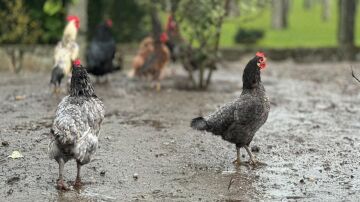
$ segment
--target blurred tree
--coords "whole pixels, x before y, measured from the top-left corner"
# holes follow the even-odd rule
[[[275,29],[282,29],[287,28],[288,24],[288,14],[289,4],[289,0],[272,0],[272,27]]]
[[[354,42],[355,22],[356,12],[357,0],[338,0],[339,6],[339,13],[338,34],[338,38],[339,50],[341,54],[345,60],[351,60],[355,59],[355,46]]]
[[[315,0],[304,0],[303,2],[303,6],[305,10],[310,10],[313,6],[315,2]]]
[[[65,25],[66,5],[73,1],[71,0],[39,0],[35,1],[17,0],[0,0],[0,15],[2,22],[0,25],[0,43],[23,43],[27,44],[42,43],[56,43],[62,35],[62,30]]]
[[[40,28],[40,22],[32,19],[29,13],[27,10],[23,0],[2,0],[0,3],[0,19],[2,19],[0,26],[0,43],[24,43],[29,44],[34,43],[40,39],[43,32]]]
[[[84,61],[85,59],[85,55],[87,43],[86,36],[87,32],[88,16],[88,0],[74,0],[74,2],[70,4],[69,4],[67,9],[68,15],[75,15],[79,17],[80,21],[80,26],[77,38],[78,43],[80,44],[79,49],[80,47],[79,55],[80,59]],[[54,0],[49,0],[52,1]]]
[[[324,22],[329,21],[331,13],[331,11],[330,0],[322,0],[322,18]]]
[[[89,1],[88,10],[88,39],[90,39],[95,30],[97,25],[101,22],[107,18],[112,19],[113,23],[113,30],[115,38],[119,42],[123,42],[127,43],[140,40],[149,33],[151,29],[150,24],[150,20],[146,14],[145,9],[140,2],[133,0],[104,0],[102,1]],[[147,1],[141,1],[144,2],[149,2]]]
[[[180,59],[184,67],[188,72],[191,80],[194,86],[200,89],[206,88],[210,83],[213,71],[216,69],[216,65],[219,60],[219,55],[218,51],[222,25],[225,16],[227,15],[226,10],[229,4],[230,0],[200,0],[196,1],[188,0],[180,0],[176,14],[177,21],[180,25],[180,29],[184,36],[187,36],[188,41],[183,41],[181,48],[181,54]],[[199,71],[198,79],[195,79],[194,69]]]

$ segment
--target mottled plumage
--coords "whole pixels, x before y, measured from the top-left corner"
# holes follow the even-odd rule
[[[59,163],[60,169],[58,186],[63,189],[64,187],[62,180],[63,164],[65,164],[68,160],[75,159],[78,165],[78,174],[76,182],[80,184],[80,166],[89,163],[98,146],[98,138],[101,124],[104,118],[104,107],[102,101],[95,95],[93,87],[91,85],[87,74],[85,68],[81,66],[73,66],[70,90],[70,95],[64,97],[58,106],[51,131],[51,140],[49,146],[49,155]]]
[[[243,90],[240,96],[235,100],[224,105],[213,113],[205,117],[199,117],[192,120],[191,127],[198,130],[205,130],[221,137],[225,140],[230,142],[236,144],[237,150],[244,146],[249,153],[248,147],[259,128],[266,122],[270,108],[270,103],[268,97],[266,96],[264,87],[261,81],[260,72],[259,61],[262,57],[255,56],[247,65],[243,74]],[[251,151],[248,155],[252,156]],[[238,161],[240,160],[238,155]]]

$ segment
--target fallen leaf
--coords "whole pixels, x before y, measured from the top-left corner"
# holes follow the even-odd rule
[[[11,155],[7,157],[13,158],[11,159],[23,158],[24,156],[18,151],[13,151]]]
[[[24,95],[17,95],[19,96],[15,96],[15,100],[20,101],[18,100],[23,100],[27,97]]]

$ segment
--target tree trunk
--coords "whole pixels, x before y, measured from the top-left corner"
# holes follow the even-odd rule
[[[354,36],[355,28],[356,6],[356,0],[339,0],[339,15],[338,32],[338,36],[339,50],[340,54],[344,60],[351,60],[355,59],[355,51]]]
[[[322,0],[322,18],[324,22],[325,22],[329,21],[331,12],[330,1],[328,0]]]
[[[77,38],[77,41],[79,45],[79,56],[82,61],[85,61],[85,57],[86,43],[86,35],[87,31],[88,19],[87,10],[88,0],[77,0],[76,3],[70,4],[68,8],[68,15],[75,15],[79,17],[80,21],[80,27]]]
[[[157,9],[154,7],[153,9],[152,7],[151,14],[152,31],[152,33],[153,37],[156,44],[160,44],[160,37],[162,33],[162,25],[158,15]]]
[[[305,10],[310,10],[313,6],[314,0],[304,0],[304,4],[303,5]]]
[[[275,29],[283,29],[287,28],[288,24],[288,14],[289,4],[289,0],[273,0],[272,3],[272,27]]]
[[[239,4],[238,6],[238,1],[234,0],[230,0],[226,8],[225,8],[227,13],[229,14],[226,16],[233,17],[238,17],[240,15]]]

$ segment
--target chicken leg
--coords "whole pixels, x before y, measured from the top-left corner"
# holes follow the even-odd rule
[[[156,90],[158,93],[161,89],[161,85],[160,81],[157,81],[156,86]]]
[[[76,179],[74,185],[75,188],[79,188],[83,185],[82,184],[80,176],[81,165],[78,161],[77,164],[77,174]]]
[[[239,165],[241,164],[240,157],[240,147],[238,147],[236,146],[237,157],[236,160],[233,161],[234,164]]]
[[[258,162],[255,157],[252,153],[248,146],[246,144],[244,147],[246,150],[250,158],[250,160],[253,165],[257,165]]]
[[[68,190],[67,186],[64,184],[63,175],[64,167],[65,163],[63,159],[61,157],[58,161],[59,167],[59,177],[57,181],[57,189],[66,191],[67,190]]]

